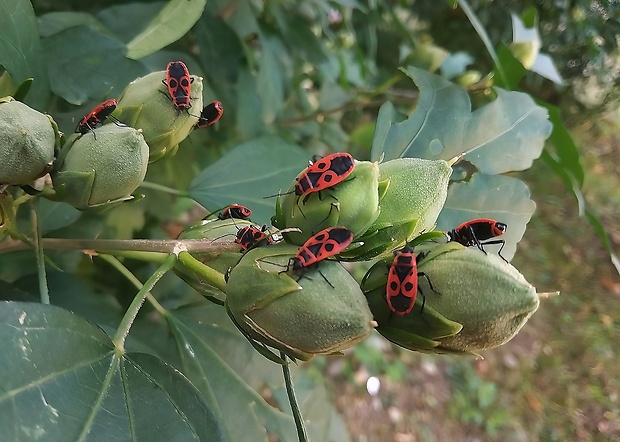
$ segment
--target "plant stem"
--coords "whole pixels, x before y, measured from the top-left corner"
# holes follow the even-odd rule
[[[155,183],[149,182],[144,180],[139,187],[146,188],[163,192],[177,196],[189,197],[188,192],[175,189]]]
[[[290,370],[289,364],[282,364],[282,368],[288,397],[297,429],[298,438],[299,442],[308,442],[309,440],[306,428],[296,396]],[[287,355],[280,351],[281,358],[286,361]]]
[[[50,304],[49,291],[46,278],[45,258],[43,248],[41,231],[39,223],[37,207],[39,207],[36,200],[32,202],[31,213],[33,228],[35,236],[35,251],[37,266],[37,270],[41,302],[44,304]]]
[[[238,251],[238,246],[231,240],[227,240],[223,239],[215,241],[207,239],[202,240],[198,239],[186,240],[155,240],[135,239],[127,240],[105,239],[75,239],[53,238],[44,238],[42,242],[43,248],[60,249],[87,250],[93,250],[101,252],[113,252],[126,251],[172,253],[179,248],[192,252],[198,252],[216,255],[225,251]],[[0,245],[0,254],[18,250],[23,250],[29,248],[29,245],[18,242],[7,242],[7,244]]]
[[[207,266],[198,260],[188,252],[184,251],[179,254],[179,262],[184,266],[201,277],[203,279],[215,287],[225,292],[226,288],[226,282],[223,274],[212,268]]]
[[[126,338],[133,323],[146,297],[149,292],[161,278],[166,273],[173,268],[177,260],[177,253],[171,253],[161,266],[153,273],[138,292],[121,321],[119,327],[112,340],[116,348],[120,353],[124,353],[125,349],[124,346]]]
[[[106,254],[101,254],[97,256],[102,259],[111,265],[124,276],[139,290],[143,288],[143,285],[137,277],[114,256]],[[150,292],[146,292],[146,298],[149,302],[162,316],[166,316],[168,312],[157,300]]]

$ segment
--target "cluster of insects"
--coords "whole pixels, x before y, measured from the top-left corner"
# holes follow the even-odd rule
[[[174,107],[179,111],[188,110],[191,106],[191,85],[194,79],[190,75],[187,66],[181,61],[173,61],[168,63],[165,73],[165,78],[161,81],[166,87],[167,91],[162,91],[171,101]],[[118,124],[122,124],[118,119],[111,115],[116,109],[118,105],[116,99],[112,98],[101,103],[95,107],[85,116],[79,122],[74,132],[84,134],[94,130],[97,125],[103,123],[106,119],[110,119]],[[214,101],[203,108],[194,129],[204,128],[212,125],[218,121],[223,114],[223,104],[219,101]]]
[[[427,274],[418,271],[418,265],[424,257],[423,253],[416,254],[409,244],[395,252],[393,260],[389,266],[386,290],[386,300],[389,308],[394,314],[403,316],[412,312],[418,292],[423,298],[423,307],[425,299],[419,284],[419,278],[425,278],[431,290],[435,291]],[[293,192],[297,198],[297,203],[305,204],[311,194],[330,190],[347,179],[352,172],[355,164],[352,156],[347,153],[334,153],[322,158],[313,158],[308,167],[297,177]],[[352,243],[354,234],[345,227],[335,226],[320,231],[309,238],[298,250],[295,256],[290,259],[286,271],[292,269],[295,273],[300,273],[321,261],[339,254]],[[453,241],[468,247],[476,247],[486,253],[484,246],[491,244],[501,244],[498,255],[503,258],[501,254],[505,241],[501,239],[493,239],[504,234],[507,228],[506,224],[485,218],[479,218],[464,223],[445,233],[449,242]],[[275,242],[267,226],[250,225],[239,229],[235,241],[240,245],[243,252],[258,245],[271,244]],[[232,204],[219,214],[219,219],[234,218],[248,219],[252,212],[246,207]]]

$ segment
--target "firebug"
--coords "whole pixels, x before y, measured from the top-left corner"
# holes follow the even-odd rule
[[[251,209],[238,204],[234,204],[227,207],[219,213],[218,218],[221,220],[233,218],[240,219],[248,219],[252,213]]]
[[[162,82],[168,89],[168,91],[175,107],[180,110],[187,109],[191,106],[190,98],[191,90],[191,84],[194,80],[190,76],[187,66],[181,61],[174,61],[168,63],[166,70],[166,78]]]
[[[94,129],[96,125],[101,123],[108,118],[113,118],[111,115],[117,107],[117,101],[112,98],[101,103],[94,108],[85,116],[81,119],[77,126],[75,131],[76,133],[85,134],[89,131]]]
[[[406,245],[402,249],[395,251],[393,261],[389,268],[386,289],[386,299],[390,310],[398,315],[403,316],[411,312],[414,306],[418,291],[422,295],[423,299],[422,311],[425,299],[418,284],[419,277],[422,276],[426,278],[432,290],[434,290],[427,275],[423,272],[417,272],[417,266],[419,262],[423,257],[423,253],[416,256],[411,246]]]
[[[467,247],[476,246],[482,251],[486,253],[483,246],[490,244],[501,244],[498,255],[506,261],[501,254],[501,252],[505,244],[505,240],[501,240],[486,241],[502,235],[507,231],[507,225],[489,218],[480,218],[465,222],[447,233],[449,240],[457,242]]]
[[[214,101],[203,108],[199,117],[199,119],[195,126],[196,129],[200,128],[204,128],[212,125],[218,121],[222,116],[224,111],[222,103],[219,101]]]

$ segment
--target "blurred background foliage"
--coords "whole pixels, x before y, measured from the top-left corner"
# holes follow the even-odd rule
[[[264,136],[276,136],[316,154],[345,149],[361,159],[368,158],[378,107],[387,100],[407,110],[416,105],[417,93],[398,68],[410,64],[434,72],[445,72],[448,54],[456,65],[454,79],[467,73],[476,81],[466,83],[475,106],[487,102],[485,78],[495,65],[464,10],[447,2],[327,0],[304,1],[201,0],[127,3],[123,1],[32,0],[41,39],[39,72],[46,72],[50,82],[36,80],[26,101],[53,115],[64,132],[72,133],[77,120],[102,99],[117,96],[129,81],[148,72],[163,69],[169,60],[183,59],[192,73],[205,77],[205,102],[217,99],[224,102],[225,116],[209,131],[196,131],[184,142],[175,158],[150,165],[147,180],[176,189],[187,189],[199,172],[237,145]],[[562,291],[560,296],[548,299],[516,339],[501,349],[486,352],[482,361],[423,356],[399,350],[375,336],[342,358],[317,358],[303,368],[316,385],[327,383],[331,398],[346,422],[352,440],[434,441],[447,440],[609,440],[620,438],[620,390],[618,360],[620,282],[594,230],[582,216],[573,196],[541,160],[528,171],[514,175],[527,182],[538,207],[513,262],[541,292]],[[511,14],[537,14],[543,53],[550,55],[564,83],[560,85],[528,71],[518,88],[560,108],[578,148],[585,174],[582,195],[607,230],[611,250],[620,250],[620,109],[618,105],[620,74],[620,7],[616,1],[478,1],[469,4],[495,47],[512,42]],[[144,187],[147,198],[100,215],[64,213],[66,220],[49,226],[49,236],[140,238],[175,237],[184,225],[205,215],[191,200]],[[134,290],[120,275],[101,270],[106,264],[94,265],[76,254],[52,252],[52,259],[112,305],[126,307]],[[135,334],[166,355],[166,330],[147,320],[152,312],[145,305]],[[3,281],[19,281],[25,293],[34,258],[24,253],[0,270]],[[187,289],[176,281],[164,280],[154,293],[164,306],[173,307],[188,302]],[[277,403],[282,394],[267,381],[252,383],[270,403]],[[377,396],[368,395],[365,382],[374,375],[382,382]],[[140,277],[148,276],[152,266],[128,261],[129,268]],[[96,320],[99,324],[114,323],[117,307]],[[156,32],[149,38],[136,38],[151,25]],[[84,316],[97,318],[96,309],[85,309]],[[151,22],[164,8],[170,9],[158,22]],[[26,79],[14,74],[15,85]]]

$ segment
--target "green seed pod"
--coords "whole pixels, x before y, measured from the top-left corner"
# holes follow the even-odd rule
[[[167,88],[162,82],[165,78],[165,71],[158,71],[135,80],[127,86],[118,101],[118,106],[113,115],[124,123],[136,128],[142,129],[144,137],[150,149],[149,163],[175,154],[178,148],[178,144],[186,138],[193,129],[197,122],[203,106],[202,92],[203,88],[202,77],[192,76],[190,99],[191,106],[188,110],[177,109],[174,105]]]
[[[285,239],[292,244],[301,245],[315,233],[325,228],[333,226],[344,226],[356,235],[363,234],[379,215],[379,201],[378,186],[379,170],[377,163],[356,161],[352,172],[344,181],[330,188],[299,197],[294,192],[294,184],[289,190],[287,195],[276,203],[276,214],[273,220],[274,225],[280,229],[297,227],[301,232],[285,233]]]
[[[0,184],[22,185],[27,184],[44,175],[50,171],[58,148],[60,137],[57,126],[51,117],[45,114],[41,113],[10,97],[0,98]]]
[[[385,189],[380,200],[380,214],[364,235],[355,239],[365,244],[342,255],[346,259],[368,260],[380,256],[390,255],[393,250],[402,246],[408,241],[424,232],[432,231],[447,196],[448,183],[452,170],[446,161],[440,160],[433,161],[415,158],[400,158],[379,165],[379,180],[381,187]]]
[[[451,242],[446,244],[418,247],[415,251],[427,253],[418,266],[417,271],[426,275],[432,284],[432,290],[425,276],[420,276],[418,282],[423,294],[418,293],[413,310],[408,314],[400,316],[390,311],[386,299],[387,269],[392,260],[386,259],[375,264],[365,276],[362,286],[374,316],[379,325],[377,329],[387,339],[408,349],[426,352],[475,354],[482,350],[493,348],[502,345],[512,339],[538,307],[539,299],[535,290],[514,267],[495,255],[485,253],[474,247],[466,248],[459,244]]]
[[[240,262],[231,272],[227,285],[227,296],[226,303],[230,316],[244,334],[250,339],[280,350],[292,358],[307,360],[316,355],[337,353],[349,348],[367,337],[375,325],[363,294],[356,282],[337,261],[322,261],[312,268],[306,269],[301,278],[284,272],[290,258],[298,251],[296,247],[284,244],[253,249],[246,253]]]
[[[57,199],[68,203],[79,209],[99,208],[108,207],[133,198],[131,195],[143,181],[146,173],[148,161],[148,147],[140,131],[127,126],[107,125],[83,135],[75,134],[70,137],[59,155],[59,168],[52,173],[52,179]]]

